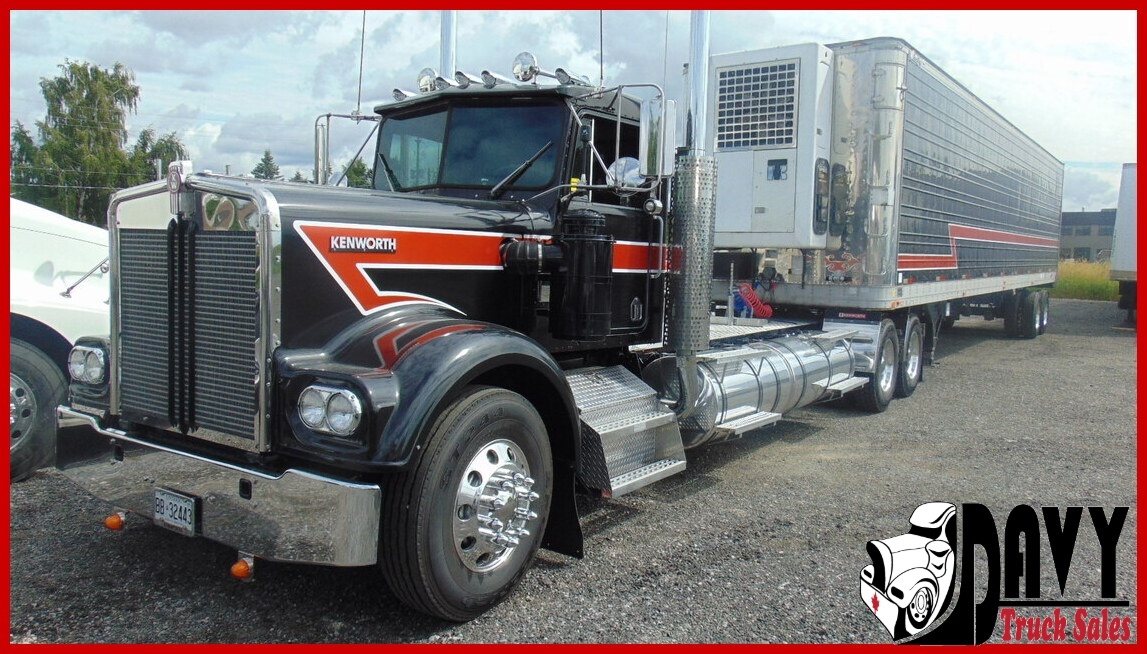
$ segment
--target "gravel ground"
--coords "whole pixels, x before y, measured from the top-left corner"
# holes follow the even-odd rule
[[[1115,613],[1136,617],[1136,338],[1112,302],[1053,300],[1049,333],[1031,341],[1007,339],[1000,323],[965,318],[941,337],[938,362],[911,399],[896,401],[884,414],[868,415],[830,404],[792,412],[784,422],[736,441],[691,452],[688,471],[616,500],[582,502],[587,556],[579,561],[544,551],[517,590],[503,604],[468,624],[443,623],[398,606],[376,569],[338,569],[260,562],[257,581],[246,585],[227,576],[234,550],[200,539],[188,539],[137,519],[117,534],[100,526],[110,507],[73,489],[59,473],[49,469],[10,487],[10,635],[12,643],[173,643],[196,642],[309,643],[464,642],[890,642],[890,638],[858,596],[858,574],[867,562],[865,541],[903,534],[913,509],[927,500],[985,504],[992,512],[1002,540],[1007,516],[1015,505],[1131,507],[1117,549],[1116,592],[1132,605]],[[1085,512],[1063,597],[1099,599],[1099,546]],[[1043,598],[1058,598],[1055,570],[1041,520],[1041,585]],[[1037,616],[1051,609],[1024,609]]]

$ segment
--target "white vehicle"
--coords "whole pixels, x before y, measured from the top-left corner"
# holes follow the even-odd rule
[[[1137,208],[1136,204],[1137,170],[1137,163],[1125,163],[1123,166],[1113,242],[1110,279],[1119,282],[1119,308],[1127,311],[1127,322],[1135,323],[1137,279],[1136,245],[1137,237]]]
[[[54,451],[55,407],[64,401],[67,390],[67,356],[78,336],[108,331],[107,231],[16,199],[10,198],[10,480],[21,480],[50,462]]]

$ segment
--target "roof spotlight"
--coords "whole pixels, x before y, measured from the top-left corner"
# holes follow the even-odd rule
[[[402,101],[411,97],[418,95],[414,92],[404,90],[399,88],[395,88],[392,92],[393,96],[396,101]]]
[[[590,86],[591,84],[587,77],[570,72],[562,68],[557,68],[555,71],[555,75],[560,84],[567,85]]]
[[[435,79],[437,75],[436,71],[432,68],[427,67],[420,71],[417,78],[417,87],[420,92],[425,93],[437,90]]]
[[[493,88],[498,85],[513,83],[509,79],[496,73],[484,69],[481,74],[483,85],[487,88]]]
[[[459,85],[456,81],[445,78],[441,76],[436,76],[434,82],[437,90],[444,90],[448,88],[458,87]]]
[[[529,82],[535,78],[539,71],[537,59],[532,53],[526,52],[521,52],[514,58],[512,69],[513,76],[518,80],[522,82]]]
[[[473,84],[474,85],[482,84],[483,82],[482,78],[471,75],[463,71],[460,70],[455,72],[455,80],[460,88],[466,88]]]

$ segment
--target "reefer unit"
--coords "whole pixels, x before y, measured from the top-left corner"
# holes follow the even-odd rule
[[[787,47],[712,57],[709,138],[718,166],[716,246],[731,249],[768,249],[801,248],[781,260],[792,261],[788,267],[769,261],[789,283],[775,284],[770,299],[775,303],[889,309],[1053,282],[1057,271],[1063,164],[902,39],[881,38],[849,43]],[[784,114],[769,122],[760,117],[773,109]],[[779,106],[774,99],[782,90],[788,93]]]

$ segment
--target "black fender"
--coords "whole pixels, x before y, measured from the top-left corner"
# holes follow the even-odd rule
[[[470,385],[493,385],[519,393],[535,407],[547,426],[554,459],[554,492],[549,523],[541,546],[579,558],[582,554],[582,537],[575,504],[576,465],[580,455],[579,418],[572,392],[559,365],[539,343],[520,333],[499,325],[472,320],[444,309],[406,308],[365,319],[336,336],[321,351],[305,350],[280,355],[278,365],[284,390],[292,388],[292,378],[346,378],[365,391],[369,401],[381,403],[373,411],[372,442],[362,456],[339,461],[335,452],[322,457],[325,462],[363,471],[386,472],[404,469],[416,461],[438,414]]]
[[[64,373],[67,380],[67,359],[73,344],[52,327],[33,318],[10,312],[10,337],[23,341],[45,353]]]

